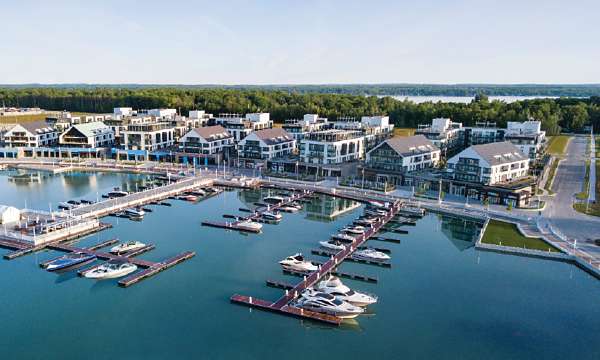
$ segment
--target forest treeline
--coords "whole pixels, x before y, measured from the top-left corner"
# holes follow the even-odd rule
[[[243,90],[208,88],[159,87],[155,88],[98,88],[79,88],[37,87],[33,88],[0,88],[0,103],[6,106],[37,107],[52,110],[66,110],[79,112],[110,113],[114,107],[125,106],[141,109],[166,107],[179,109],[183,115],[194,109],[201,109],[213,114],[226,113],[243,113],[261,111],[270,112],[273,120],[281,122],[286,119],[299,118],[306,113],[316,113],[334,120],[342,116],[359,117],[365,115],[389,115],[396,127],[415,127],[419,124],[429,123],[434,117],[448,117],[467,126],[482,121],[496,122],[500,126],[505,126],[507,121],[523,121],[531,118],[542,121],[542,127],[552,135],[561,131],[580,130],[590,122],[596,129],[600,128],[600,95],[587,98],[566,98],[525,100],[508,103],[500,101],[489,101],[487,95],[479,94],[470,104],[457,103],[427,102],[418,104],[407,100],[398,100],[388,96],[384,97],[342,94],[312,93],[299,93],[276,90]]]

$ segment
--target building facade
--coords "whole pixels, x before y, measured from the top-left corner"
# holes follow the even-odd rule
[[[154,151],[167,148],[174,145],[174,130],[169,123],[163,122],[145,121],[147,122],[131,123],[127,125],[125,130],[120,132],[121,144],[122,148],[126,150],[139,150]]]
[[[273,123],[270,119],[270,113],[249,113],[243,117],[238,114],[221,114],[214,119],[214,124],[223,126],[232,136],[235,142],[238,143],[252,132],[255,131],[272,128]]]
[[[59,146],[89,148],[96,148],[111,147],[114,143],[114,133],[111,128],[106,125],[102,122],[90,122],[92,123],[77,124],[72,126],[59,136]]]
[[[254,131],[240,141],[237,146],[238,155],[241,161],[247,163],[255,163],[279,157],[289,156],[294,150],[296,145],[296,141],[291,134],[280,128],[273,128]]]
[[[28,122],[15,125],[4,133],[3,138],[4,146],[12,148],[23,147],[37,148],[38,147],[47,147],[57,145],[59,136],[58,132],[54,127],[43,121],[38,121],[34,122]]]
[[[299,148],[299,153],[300,161],[313,164],[336,164],[363,159],[364,153],[364,137],[361,131],[353,130],[330,129],[309,133],[305,138],[300,141]]]

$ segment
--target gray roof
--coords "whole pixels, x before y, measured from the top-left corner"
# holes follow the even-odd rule
[[[219,139],[230,138],[231,134],[224,128],[220,125],[216,125],[214,126],[210,126],[192,129],[196,134],[201,137],[208,141],[218,140]]]
[[[95,136],[97,131],[99,130],[110,129],[109,127],[102,122],[97,121],[99,122],[92,122],[73,125],[74,129],[75,128],[85,136],[88,137],[93,137]]]
[[[527,160],[530,158],[522,153],[518,147],[509,142],[495,142],[497,143],[492,143],[476,145],[471,146],[472,150],[478,154],[487,162],[491,165],[498,165],[523,160]]]
[[[269,129],[258,130],[254,132],[257,137],[268,145],[272,145],[292,141],[294,140],[293,136],[286,131],[280,128],[271,128]]]
[[[421,154],[439,150],[439,148],[423,135],[414,135],[416,136],[402,137],[394,137],[385,141],[385,143],[402,156],[408,156]]]
[[[55,129],[45,121],[41,120],[43,121],[37,121],[20,123],[19,125],[20,125],[28,131],[34,134],[46,133],[55,131]]]

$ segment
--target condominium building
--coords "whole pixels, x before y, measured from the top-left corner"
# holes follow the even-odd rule
[[[310,133],[300,141],[299,148],[299,154],[301,162],[317,164],[337,164],[354,160],[359,160],[363,158],[364,154],[364,136],[360,130],[354,130],[329,129]]]
[[[111,128],[106,125],[102,122],[89,122],[91,123],[77,124],[72,126],[59,136],[59,142],[61,146],[92,148],[111,147],[114,143],[114,133]]]
[[[229,133],[231,133],[235,142],[239,142],[240,141],[254,131],[272,128],[273,123],[270,119],[270,113],[250,113],[243,116],[236,114],[221,114],[214,119],[215,124],[223,126]]]
[[[303,139],[308,134],[312,132],[323,130],[331,126],[331,123],[329,123],[327,118],[321,118],[316,114],[305,114],[303,119],[292,119],[286,120],[282,128],[294,137],[295,140],[299,141]]]
[[[121,131],[120,135],[121,139],[121,146],[127,150],[139,150],[154,151],[172,146],[174,143],[174,130],[168,122],[157,122],[150,119],[146,121],[133,122],[127,125],[125,130]]]
[[[53,146],[58,143],[58,132],[55,128],[44,121],[36,121],[34,122],[27,122],[13,126],[4,133],[3,138],[4,146],[12,148],[23,147],[29,147],[33,148],[38,147],[44,147]]]
[[[539,154],[545,140],[545,131],[541,131],[541,122],[529,120],[524,122],[508,122],[506,132],[504,136],[505,140],[509,141],[520,149],[524,154],[528,155],[531,160],[535,159]]]
[[[419,124],[415,134],[418,135],[423,135],[441,150],[444,155],[452,153],[462,148],[462,141],[461,133],[464,129],[461,123],[452,121],[448,118],[434,118],[430,124]]]
[[[232,135],[220,125],[216,125],[214,126],[209,126],[192,129],[181,138],[179,140],[179,151],[187,153],[195,153],[209,155],[228,151],[234,144]]]
[[[240,141],[237,147],[239,157],[247,163],[255,163],[259,160],[266,160],[289,155],[294,151],[296,142],[292,135],[280,128],[273,128],[254,131]]]
[[[333,127],[336,129],[353,130],[360,131],[364,138],[364,151],[368,151],[376,146],[386,139],[392,136],[393,134],[394,125],[390,124],[388,116],[362,116],[359,122],[355,118],[349,117],[342,117],[333,123]]]

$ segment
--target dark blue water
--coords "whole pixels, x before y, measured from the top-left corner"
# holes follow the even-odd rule
[[[282,274],[276,261],[299,250],[307,254],[323,239],[356,217],[361,208],[329,220],[328,212],[345,205],[326,197],[307,207],[313,213],[286,214],[280,225],[266,225],[261,235],[247,235],[199,226],[203,219],[219,220],[224,213],[233,213],[259,199],[260,193],[231,191],[196,204],[172,201],[173,207],[157,207],[140,222],[105,217],[115,227],[79,241],[82,246],[117,236],[123,240],[137,240],[158,245],[156,249],[140,257],[157,261],[186,250],[196,250],[196,257],[129,288],[119,288],[115,280],[95,282],[69,274],[57,275],[40,270],[37,263],[59,254],[48,251],[10,261],[0,260],[0,349],[2,359],[80,359],[266,359],[345,358],[470,359],[600,359],[600,282],[574,266],[564,263],[475,251],[470,241],[475,225],[428,215],[409,229],[409,235],[388,235],[402,239],[402,244],[372,243],[392,250],[393,266],[389,269],[350,263],[343,264],[341,269],[379,277],[378,285],[344,279],[350,287],[378,294],[381,301],[370,309],[370,313],[338,328],[326,326],[231,304],[228,297],[237,293],[273,300],[281,296],[281,290],[266,288],[265,279],[293,282],[299,279]],[[145,177],[121,174],[75,174],[47,177],[38,185],[16,185],[0,174],[0,204],[35,207],[46,209],[48,204],[79,197],[92,197],[115,186],[143,181]]]

